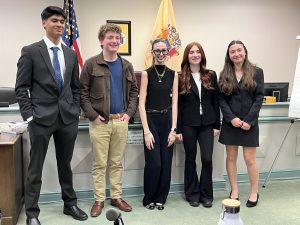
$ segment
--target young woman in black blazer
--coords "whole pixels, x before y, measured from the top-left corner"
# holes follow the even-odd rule
[[[220,74],[219,87],[220,91],[219,102],[223,116],[221,132],[219,141],[226,145],[226,151],[227,155],[226,162],[226,167],[231,187],[230,198],[238,199],[237,172],[237,166],[238,146],[243,146],[243,153],[249,175],[251,190],[249,198],[246,204],[248,208],[256,206],[259,198],[258,189],[258,184],[259,170],[256,161],[256,147],[259,146],[259,133],[258,120],[259,112],[261,108],[263,100],[263,91],[264,79],[263,70],[253,65],[248,59],[248,53],[246,48],[241,41],[233,41],[229,44],[226,55],[224,67]]]
[[[206,59],[204,51],[201,45],[195,41],[186,46],[181,66],[181,72],[179,76],[178,125],[178,138],[183,141],[186,156],[185,161],[184,183],[185,187],[185,193],[186,199],[192,207],[198,207],[200,202],[206,207],[211,207],[213,199],[212,172],[212,160],[214,136],[218,135],[220,127],[220,114],[218,102],[218,94],[217,77],[215,72],[206,68]],[[202,168],[199,180],[196,169],[197,141],[200,146]]]

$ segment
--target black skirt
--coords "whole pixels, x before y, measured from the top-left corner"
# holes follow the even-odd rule
[[[227,145],[233,145],[249,147],[258,147],[259,145],[259,127],[257,122],[254,126],[251,126],[250,130],[246,131],[239,128],[234,127],[231,123],[226,123],[223,119],[222,123],[220,135],[219,140],[220,143]]]

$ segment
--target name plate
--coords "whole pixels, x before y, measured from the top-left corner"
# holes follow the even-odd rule
[[[128,137],[127,144],[138,145],[143,145],[143,130],[128,130]]]

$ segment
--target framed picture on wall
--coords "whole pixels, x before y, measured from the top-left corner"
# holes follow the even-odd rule
[[[121,55],[131,55],[131,21],[115,20],[109,20],[105,21],[108,23],[112,23],[120,26],[122,30],[121,38],[121,42],[120,46],[118,50],[118,53]]]

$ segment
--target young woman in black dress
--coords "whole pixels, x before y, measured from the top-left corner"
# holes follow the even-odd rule
[[[261,108],[263,100],[264,76],[262,69],[255,66],[248,59],[248,53],[246,48],[241,41],[233,41],[229,44],[226,55],[224,67],[220,74],[219,83],[219,87],[220,91],[219,100],[220,107],[223,115],[222,126],[219,141],[226,145],[226,167],[231,187],[230,198],[238,199],[237,172],[237,165],[238,147],[242,145],[244,158],[247,167],[251,188],[249,198],[246,204],[247,208],[256,206],[259,198],[258,189],[259,169],[256,160],[256,149],[259,145],[259,131],[258,120],[259,112]]]
[[[168,51],[166,42],[162,39],[157,39],[152,42],[153,65],[145,71],[142,72],[139,102],[139,110],[144,133],[144,151],[145,157],[144,180],[144,191],[145,195],[143,200],[143,204],[146,208],[163,210],[169,192],[171,179],[171,171],[173,151],[173,144],[176,138],[177,109],[178,89],[178,76],[176,72],[168,68],[165,63],[168,57]]]

